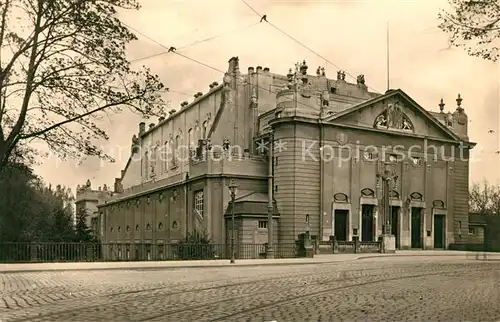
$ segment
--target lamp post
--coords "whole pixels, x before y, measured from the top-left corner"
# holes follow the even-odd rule
[[[392,235],[392,218],[390,208],[390,196],[391,184],[393,188],[397,185],[398,176],[393,173],[389,167],[389,163],[384,163],[384,169],[382,174],[377,175],[382,182],[383,209],[383,236],[388,236]]]
[[[230,263],[233,264],[235,263],[235,255],[234,242],[235,222],[235,211],[234,207],[235,203],[235,198],[237,190],[237,186],[232,179],[228,187],[230,192],[231,200],[231,256]]]

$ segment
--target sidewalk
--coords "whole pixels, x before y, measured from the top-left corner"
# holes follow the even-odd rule
[[[158,261],[126,262],[96,262],[58,263],[36,263],[14,264],[0,264],[0,273],[48,271],[87,270],[113,270],[136,269],[167,269],[200,268],[231,267],[240,266],[291,265],[302,265],[321,264],[352,261],[367,259],[374,259],[386,257],[426,257],[430,256],[453,257],[461,257],[471,259],[475,259],[476,253],[471,253],[460,251],[417,251],[399,251],[394,254],[378,254],[374,253],[362,254],[319,254],[312,258],[272,259],[258,259],[236,260],[235,264],[230,264],[228,260],[204,260],[182,261]],[[500,260],[500,253],[487,253],[487,260]],[[480,258],[482,260],[482,252]]]

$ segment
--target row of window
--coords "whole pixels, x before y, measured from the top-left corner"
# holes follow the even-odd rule
[[[158,146],[154,147],[151,151],[150,155],[147,150],[144,154],[142,167],[143,169],[143,176],[146,180],[158,174],[162,174],[167,172],[172,169],[175,169],[178,165],[178,155],[172,152],[179,151],[182,136],[178,134],[175,138],[165,142],[163,151],[164,155],[161,156],[162,164],[159,168],[157,165],[158,153]],[[200,136],[199,130],[194,130],[190,128],[187,133],[187,141],[190,148],[194,148],[196,146],[198,139],[207,139],[208,122],[204,121],[202,127],[202,132]],[[170,157],[167,153],[170,152]]]
[[[374,152],[365,152],[363,158],[368,161],[373,161],[377,159],[378,158],[378,154]],[[402,156],[394,154],[390,154],[387,158],[386,162],[396,162],[401,161],[402,157]],[[420,157],[411,157],[412,163],[417,166],[420,166],[424,164],[424,158]],[[274,157],[274,167],[278,166],[278,157]]]
[[[261,229],[267,229],[268,225],[268,221],[258,221],[258,228]],[[178,224],[175,220],[172,224],[172,229],[176,229],[178,228]],[[158,225],[158,231],[160,231],[164,229],[164,225],[160,222]],[[128,224],[126,227],[126,231],[129,232],[131,231],[131,228]],[[151,230],[151,226],[152,225],[148,224],[146,226],[146,230]],[[136,225],[135,230],[138,231],[140,230],[140,225]],[[121,226],[118,226],[117,229],[118,232],[121,232]],[[114,231],[114,227],[110,227],[110,232]],[[307,222],[308,222],[309,218],[309,214],[306,218]]]
[[[194,192],[194,208],[198,215],[202,218],[204,217],[204,194],[203,190],[198,190]],[[160,192],[158,195],[158,201],[162,203],[163,197],[163,193]],[[119,206],[112,205],[110,208],[111,211],[114,211],[117,206],[118,208],[122,206],[122,204],[117,205]],[[136,199],[135,202],[136,207],[140,207],[140,199]],[[146,203],[149,204],[151,201],[151,197],[147,195],[146,199]],[[128,209],[131,205],[131,201],[126,201],[126,205]],[[172,197],[175,198],[177,194],[175,190],[174,191]],[[103,213],[100,214],[103,215]]]
[[[160,231],[164,229],[164,226],[162,222],[160,222],[159,224],[158,222],[157,230]],[[172,225],[172,229],[177,229],[178,227],[178,225],[177,221],[173,221]],[[146,226],[146,230],[151,230],[152,228],[152,226],[148,223]],[[128,224],[126,227],[126,232],[130,232],[131,230],[131,228]],[[140,225],[136,225],[135,228],[136,232],[140,230]],[[118,226],[117,229],[118,232],[121,232],[121,226]],[[114,228],[112,227],[110,227],[110,232],[114,232]]]

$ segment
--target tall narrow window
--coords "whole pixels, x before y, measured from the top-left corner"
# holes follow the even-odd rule
[[[174,146],[172,153],[172,164],[173,166],[177,166],[177,162],[179,155],[178,155],[180,152],[180,135],[177,135],[175,139]]]
[[[170,164],[166,165],[170,168],[174,167],[174,162],[175,162],[174,158],[175,154],[175,143],[174,139],[171,138],[168,143],[168,161]]]
[[[202,218],[204,217],[204,195],[203,190],[199,190],[194,193],[194,209],[197,214]]]
[[[150,172],[151,176],[154,176],[156,173],[157,160],[158,154],[157,156],[158,148],[159,147],[155,146],[152,151],[151,156],[150,168]]]
[[[143,175],[144,179],[148,179],[149,177],[149,158],[148,153],[146,150],[144,154],[143,165]]]
[[[169,143],[170,142],[166,141],[162,149],[162,165],[163,171],[164,173],[168,172],[168,168],[169,160],[170,148]]]
[[[190,148],[194,146],[193,135],[193,130],[191,127],[188,131],[188,143]]]
[[[208,126],[207,121],[204,121],[202,125],[202,138],[205,139],[207,138],[207,128]]]

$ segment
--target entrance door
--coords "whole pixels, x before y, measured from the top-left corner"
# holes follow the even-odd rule
[[[422,248],[422,225],[421,218],[422,220],[421,208],[411,208],[411,248]]]
[[[334,215],[334,233],[337,241],[347,241],[348,221],[348,210],[335,210]]]
[[[372,205],[362,205],[362,236],[361,241],[374,241],[374,217],[373,219],[374,206]]]
[[[444,234],[445,220],[445,216],[443,215],[435,215],[434,218],[434,248],[440,249],[439,248],[443,249],[444,247]]]
[[[400,247],[399,228],[399,219],[400,207],[395,206],[391,206],[390,208],[391,214],[391,234],[395,236],[396,244],[396,248],[399,249]]]

